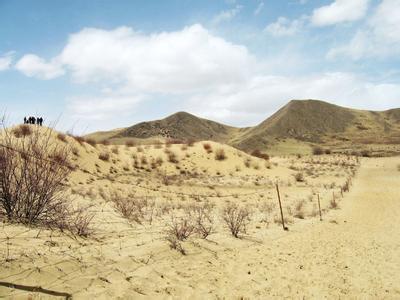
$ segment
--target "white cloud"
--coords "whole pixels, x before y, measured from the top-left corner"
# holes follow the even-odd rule
[[[381,58],[398,55],[400,54],[400,2],[397,0],[383,0],[378,6],[375,12],[364,27],[360,28],[348,44],[331,49],[328,54],[328,58],[334,58],[338,56],[348,56],[356,60],[367,57],[381,57]]]
[[[16,64],[14,67],[25,75],[29,77],[36,77],[42,79],[48,80],[49,79],[53,79],[62,75],[65,73],[60,64],[55,61],[57,60],[52,60],[51,62],[47,62],[43,59],[33,54],[24,55]]]
[[[232,19],[242,10],[243,6],[239,5],[235,5],[237,6],[233,8],[228,10],[226,10],[221,12],[213,18],[212,23],[215,25],[217,25],[223,22],[226,22],[231,20]]]
[[[297,33],[303,28],[304,24],[304,17],[294,20],[291,21],[284,17],[279,17],[276,22],[270,24],[263,30],[265,31],[276,37],[289,36],[293,35]]]
[[[265,5],[264,2],[260,2],[257,7],[254,11],[254,15],[258,15],[263,9]]]
[[[104,95],[97,97],[89,96],[85,96],[73,97],[68,100],[68,109],[74,118],[82,119],[87,120],[104,120],[115,119],[117,115],[119,119],[123,114],[130,114],[132,110],[139,102],[143,100],[143,96],[137,96]]]
[[[12,52],[8,52],[0,56],[0,71],[8,70],[10,68],[13,58],[13,54],[14,52],[10,51]]]
[[[236,124],[247,126],[257,121],[261,121],[292,99],[319,99],[329,101],[340,105],[368,109],[383,109],[396,106],[400,97],[400,84],[393,84],[375,83],[348,73],[327,73],[318,75],[299,77],[277,76],[259,75],[244,83],[230,88],[221,89],[209,94],[194,95],[187,104],[188,109],[203,116],[231,124],[234,119]]]
[[[60,62],[72,72],[72,76],[79,82],[87,82],[104,80],[122,85],[127,89],[144,92],[179,93],[208,89],[219,85],[242,81],[248,75],[253,59],[245,47],[233,44],[211,34],[200,25],[194,25],[177,32],[165,32],[148,35],[144,35],[126,27],[122,27],[111,31],[89,28],[72,35],[59,57]]]
[[[368,8],[369,0],[336,0],[329,5],[320,7],[314,10],[311,19],[312,24],[316,26],[327,26],[336,24],[346,22],[356,21],[363,18],[366,14]]]

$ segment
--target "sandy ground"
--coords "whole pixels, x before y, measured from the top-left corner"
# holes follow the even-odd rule
[[[131,150],[121,146],[118,155],[112,156],[110,162],[97,161],[97,153],[105,150],[87,146],[80,148],[80,159],[85,162],[85,172],[73,174],[70,180],[71,190],[78,200],[95,204],[96,216],[94,220],[95,234],[87,239],[69,237],[63,233],[23,227],[4,223],[0,229],[0,297],[15,299],[64,297],[70,293],[74,299],[134,299],[143,298],[180,299],[305,298],[400,299],[400,237],[396,224],[400,215],[398,158],[382,158],[364,159],[351,188],[340,200],[340,210],[327,210],[331,193],[339,194],[338,188],[352,172],[342,163],[346,158],[329,156],[316,159],[305,157],[300,160],[289,157],[273,158],[267,167],[262,160],[251,158],[258,168],[239,166],[247,156],[228,147],[211,144],[215,147],[224,147],[229,159],[217,163],[212,154],[206,155],[201,144],[184,151],[172,146],[180,158],[179,169],[175,168],[176,164],[164,163],[161,174],[179,174],[181,169],[203,173],[203,177],[196,175],[181,183],[164,186],[158,181],[161,177],[150,177],[153,171],[131,168],[124,173],[123,168],[132,155]],[[122,193],[133,186],[146,186],[151,188],[138,193],[148,197],[158,197],[175,203],[195,201],[187,196],[174,197],[179,192],[208,194],[218,207],[228,201],[237,201],[255,208],[260,207],[263,202],[277,201],[273,183],[280,182],[286,215],[299,199],[307,201],[307,213],[304,220],[293,218],[288,232],[283,231],[279,225],[273,223],[274,215],[269,216],[269,224],[255,218],[247,233],[239,239],[234,238],[219,224],[218,230],[206,239],[192,238],[182,242],[186,256],[170,248],[163,234],[163,215],[153,223],[133,224],[122,217],[100,194],[112,188]],[[317,193],[322,196],[323,222],[312,213]],[[137,156],[147,155],[148,159],[164,154],[162,149],[149,149],[143,152],[135,152]],[[299,169],[306,173],[310,170],[305,182],[296,182],[292,177]],[[171,199],[157,190],[172,191]],[[251,190],[255,195],[246,195]]]

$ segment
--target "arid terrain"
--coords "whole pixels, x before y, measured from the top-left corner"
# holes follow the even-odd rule
[[[70,172],[63,182],[63,199],[83,209],[70,227],[52,228],[40,225],[22,225],[8,221],[4,214],[0,232],[0,297],[15,299],[60,297],[77,299],[196,298],[200,299],[301,298],[327,299],[350,298],[395,299],[400,297],[400,239],[396,222],[400,215],[398,196],[400,181],[400,159],[396,157],[374,158],[317,151],[313,154],[286,154],[269,156],[264,153],[246,153],[227,145],[211,141],[193,141],[177,144],[173,142],[138,145],[131,143],[124,145],[98,144],[80,137],[70,136],[44,128],[22,129],[18,127],[8,131],[16,147],[31,135],[47,136],[53,147],[67,147]],[[283,230],[276,186],[280,193],[284,222],[288,230]],[[55,156],[51,156],[55,164],[61,160]]]

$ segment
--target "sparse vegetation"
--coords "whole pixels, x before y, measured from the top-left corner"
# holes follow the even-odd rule
[[[314,155],[320,155],[324,154],[324,149],[318,146],[314,146],[312,149],[313,156]]]
[[[221,149],[217,149],[215,153],[215,159],[219,161],[225,160],[226,159],[226,155],[224,149],[220,148]]]
[[[246,233],[246,230],[248,223],[249,225],[251,213],[249,209],[245,207],[241,207],[236,204],[230,203],[224,207],[222,213],[222,218],[225,224],[231,233],[235,238],[238,238],[240,233]]]
[[[110,154],[106,152],[103,152],[99,154],[98,158],[103,161],[107,162],[110,161]]]
[[[212,148],[211,144],[207,143],[205,143],[204,142],[203,147],[206,151],[208,153],[212,153]]]
[[[263,153],[258,149],[257,149],[251,152],[251,154],[252,156],[260,158],[265,160],[269,160],[270,158],[268,154],[264,153]]]

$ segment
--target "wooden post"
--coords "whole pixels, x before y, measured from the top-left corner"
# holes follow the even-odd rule
[[[281,219],[283,228],[283,230],[288,231],[288,227],[285,226],[283,212],[281,202],[279,188],[278,183],[276,183],[276,187],[278,198],[280,210],[281,215]]]
[[[319,211],[320,221],[322,221],[321,207],[320,204],[320,197],[318,193],[317,197],[318,195],[318,203]]]

